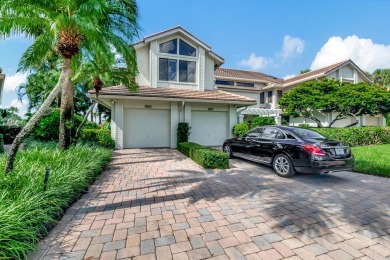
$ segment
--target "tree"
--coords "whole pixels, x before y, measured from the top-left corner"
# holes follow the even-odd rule
[[[386,87],[389,88],[390,86],[390,69],[377,69],[371,74],[371,78],[374,86]]]
[[[322,127],[321,121],[315,117],[315,112],[329,113],[336,112],[337,116],[329,123],[329,127],[333,126],[336,121],[352,116],[357,120],[349,126],[358,124],[358,116],[369,115],[385,114],[390,112],[390,93],[383,87],[374,87],[364,82],[357,84],[342,83],[337,81],[324,80],[322,81],[313,81],[304,83],[282,96],[279,102],[281,108],[284,109],[286,114],[296,116],[302,116],[311,119],[317,123],[318,127]]]
[[[280,108],[284,110],[284,113],[289,115],[296,116],[302,116],[312,120],[316,123],[318,127],[323,127],[321,121],[316,116],[316,112],[320,111],[325,112],[331,111],[332,109],[331,97],[335,90],[338,86],[339,82],[331,80],[326,80],[322,81],[315,81],[305,82],[301,84],[297,87],[286,93],[280,98],[279,102]]]
[[[302,70],[301,69],[300,74],[302,74],[307,73],[311,71],[311,69],[307,69],[309,68]]]
[[[61,89],[61,115],[59,144],[61,148],[68,148],[70,141],[70,130],[67,130],[67,124],[71,122],[73,111],[73,84],[71,78],[72,72],[79,67],[82,61],[88,59],[95,53],[115,53],[121,55],[127,67],[132,73],[127,77],[134,77],[137,72],[136,58],[134,49],[129,45],[138,34],[138,12],[135,0],[103,0],[99,1],[83,0],[17,0],[3,0],[0,6],[0,38],[16,34],[21,34],[34,39],[33,43],[22,56],[19,65],[19,71],[26,71],[31,67],[35,68],[39,67],[49,54],[54,51],[62,57],[62,71],[56,86],[48,96],[46,100],[18,135],[10,149],[6,169],[6,173],[12,170],[15,157],[20,144],[25,136],[30,132],[36,123],[51,104]]]

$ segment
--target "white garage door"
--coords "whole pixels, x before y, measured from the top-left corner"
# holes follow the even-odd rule
[[[191,130],[190,141],[200,144],[204,145],[213,146],[221,146],[227,138],[228,134],[228,129],[227,112],[196,111],[192,111],[191,120]]]
[[[137,148],[160,147],[170,147],[170,110],[157,110],[135,109],[124,109],[124,148]]]

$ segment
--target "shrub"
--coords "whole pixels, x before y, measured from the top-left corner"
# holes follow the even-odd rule
[[[306,129],[310,128],[310,125],[306,123],[301,123],[303,124],[299,124],[298,127],[302,128],[306,128]]]
[[[245,122],[240,122],[242,123],[238,123],[234,125],[233,130],[233,134],[237,137],[242,137],[249,129],[248,124]]]
[[[353,127],[351,128],[318,128],[312,129],[331,139],[337,140],[342,142],[350,146],[363,146],[367,145],[390,144],[390,128],[382,127]]]
[[[4,139],[2,134],[0,134],[0,154],[5,152],[4,149]]]
[[[272,117],[255,117],[251,122],[251,128],[258,127],[258,126],[271,125],[275,125],[276,123],[274,118]]]
[[[190,127],[188,123],[186,122],[181,122],[178,124],[177,135],[177,143],[188,142],[188,138],[190,134]]]
[[[94,143],[106,148],[112,149],[115,148],[115,141],[112,139],[110,130],[102,128],[100,129],[84,129],[81,131],[79,140],[83,142],[92,143]]]
[[[34,129],[34,133],[33,134],[35,138],[36,139],[42,141],[57,141],[59,137],[60,114],[60,111],[57,107],[56,109],[52,109],[49,114],[45,115],[38,123]],[[82,116],[76,114],[74,115],[73,132],[75,132],[78,126],[82,121],[83,120]]]
[[[208,168],[215,169],[215,168],[222,169],[229,169],[229,159],[227,154],[223,152],[204,146],[195,143],[189,142],[178,143],[178,150],[185,155],[189,157],[204,168]]]
[[[386,122],[386,126],[390,126],[390,113],[385,116]]]
[[[112,151],[101,147],[80,145],[71,146],[69,150],[60,150],[55,143],[44,147],[36,146],[25,151],[19,151],[17,155],[14,170],[7,176],[0,174],[0,259],[28,259],[28,251],[34,250],[36,245],[39,241],[58,220],[68,207],[82,195],[111,160]],[[46,167],[51,167],[51,171],[46,192],[43,191],[43,183]],[[0,168],[4,170],[6,155],[0,155]]]

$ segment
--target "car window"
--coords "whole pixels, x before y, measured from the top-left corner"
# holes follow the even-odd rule
[[[263,129],[261,128],[255,128],[247,132],[245,136],[247,137],[256,138],[260,137],[263,131]]]
[[[263,132],[262,137],[262,138],[269,139],[285,139],[285,136],[283,132],[276,128],[268,127],[266,127]]]
[[[318,133],[317,132],[306,129],[300,128],[294,128],[289,131],[291,131],[296,134],[302,138],[317,139],[324,139],[325,137]]]

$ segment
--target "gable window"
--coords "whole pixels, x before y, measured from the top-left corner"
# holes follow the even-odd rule
[[[184,41],[180,39],[179,42],[179,53],[180,55],[196,57],[196,49],[190,45],[188,44]]]
[[[160,44],[159,49],[160,53],[165,54],[169,54],[169,56],[159,58],[159,80],[164,81],[187,82],[192,83],[196,83],[196,60],[192,57],[196,57],[196,49],[181,39],[176,38],[169,41]],[[175,57],[170,55],[177,55]]]
[[[174,39],[167,42],[161,43],[159,47],[161,53],[173,54],[177,54],[177,39]]]

